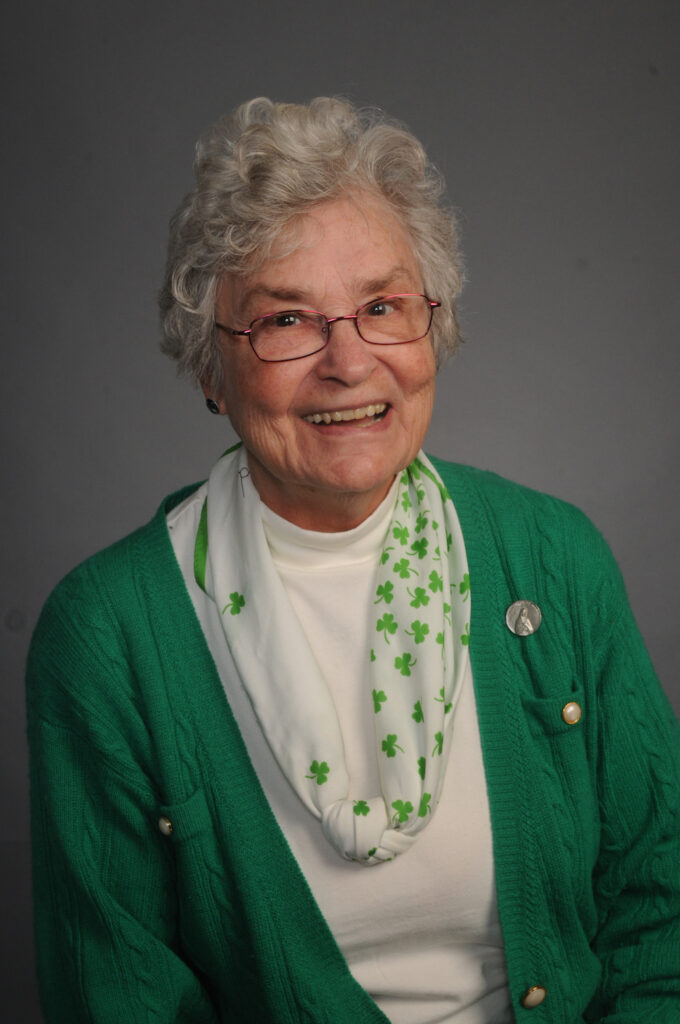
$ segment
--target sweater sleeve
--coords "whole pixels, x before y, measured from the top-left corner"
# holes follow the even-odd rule
[[[596,627],[590,641],[593,652],[592,672],[597,682],[599,703],[598,778],[601,819],[600,855],[593,881],[601,915],[594,947],[604,968],[598,998],[591,1008],[596,1015],[587,1019],[609,1024],[633,1024],[671,1021],[680,1011],[680,729],[668,701],[659,684],[630,609],[618,569],[602,541],[602,551],[596,562],[603,566],[597,611],[591,618]]]
[[[30,747],[34,894],[38,977],[46,1024],[142,1024],[212,1024],[218,1019],[211,1000],[192,967],[183,959],[177,923],[172,859],[157,825],[159,798],[153,778],[153,749],[135,693],[134,670],[127,661],[124,641],[106,604],[96,593],[92,575],[82,568],[59,586],[45,607],[32,642],[27,675],[28,730]]]

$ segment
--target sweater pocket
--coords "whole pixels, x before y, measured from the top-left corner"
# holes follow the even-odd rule
[[[534,738],[549,737],[554,738],[570,736],[579,743],[583,743],[583,728],[586,712],[584,690],[579,686],[571,688],[567,685],[553,696],[546,698],[523,697],[522,702],[530,732]]]
[[[244,961],[241,950],[249,948],[249,939],[243,928],[244,915],[218,840],[215,816],[208,803],[204,790],[198,789],[187,800],[158,807],[159,829],[167,838],[174,856],[178,927],[183,954],[203,979],[222,1014],[235,1022],[240,1021],[238,1004],[232,1000],[233,994],[250,981],[252,972]]]

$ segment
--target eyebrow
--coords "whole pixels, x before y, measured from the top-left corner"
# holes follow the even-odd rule
[[[312,308],[313,304],[309,293],[302,289],[283,286],[270,286],[263,284],[255,284],[246,291],[239,305],[241,314],[245,312],[254,300],[261,297],[269,298],[278,302],[295,304],[291,308]],[[400,264],[391,268],[379,277],[361,280],[357,279],[351,283],[352,290],[359,294],[363,294],[371,298],[387,293],[391,287],[395,287],[394,282],[403,276],[408,276],[413,272]]]

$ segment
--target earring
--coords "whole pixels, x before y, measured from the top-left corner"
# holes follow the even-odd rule
[[[212,398],[206,398],[206,405],[209,411],[213,414],[217,415],[220,411],[218,403]]]

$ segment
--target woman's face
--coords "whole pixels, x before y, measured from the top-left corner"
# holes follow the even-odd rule
[[[430,421],[434,395],[435,363],[430,336],[409,344],[380,346],[367,344],[359,336],[352,320],[334,323],[328,345],[319,352],[293,361],[269,363],[258,360],[247,339],[221,332],[223,383],[217,394],[208,384],[203,388],[229,417],[247,451],[252,478],[263,502],[279,515],[303,527],[321,531],[350,529],[369,515],[386,495],[397,472],[410,463],[422,444]],[[248,278],[225,277],[217,294],[216,321],[243,330],[257,317],[290,308],[314,309],[330,317],[354,313],[359,306],[380,295],[423,292],[421,277],[406,235],[387,205],[370,197],[344,198],[321,203],[301,220],[298,246],[291,255],[270,259]],[[385,406],[385,413],[330,424],[311,422],[315,414],[365,410],[369,406]]]

